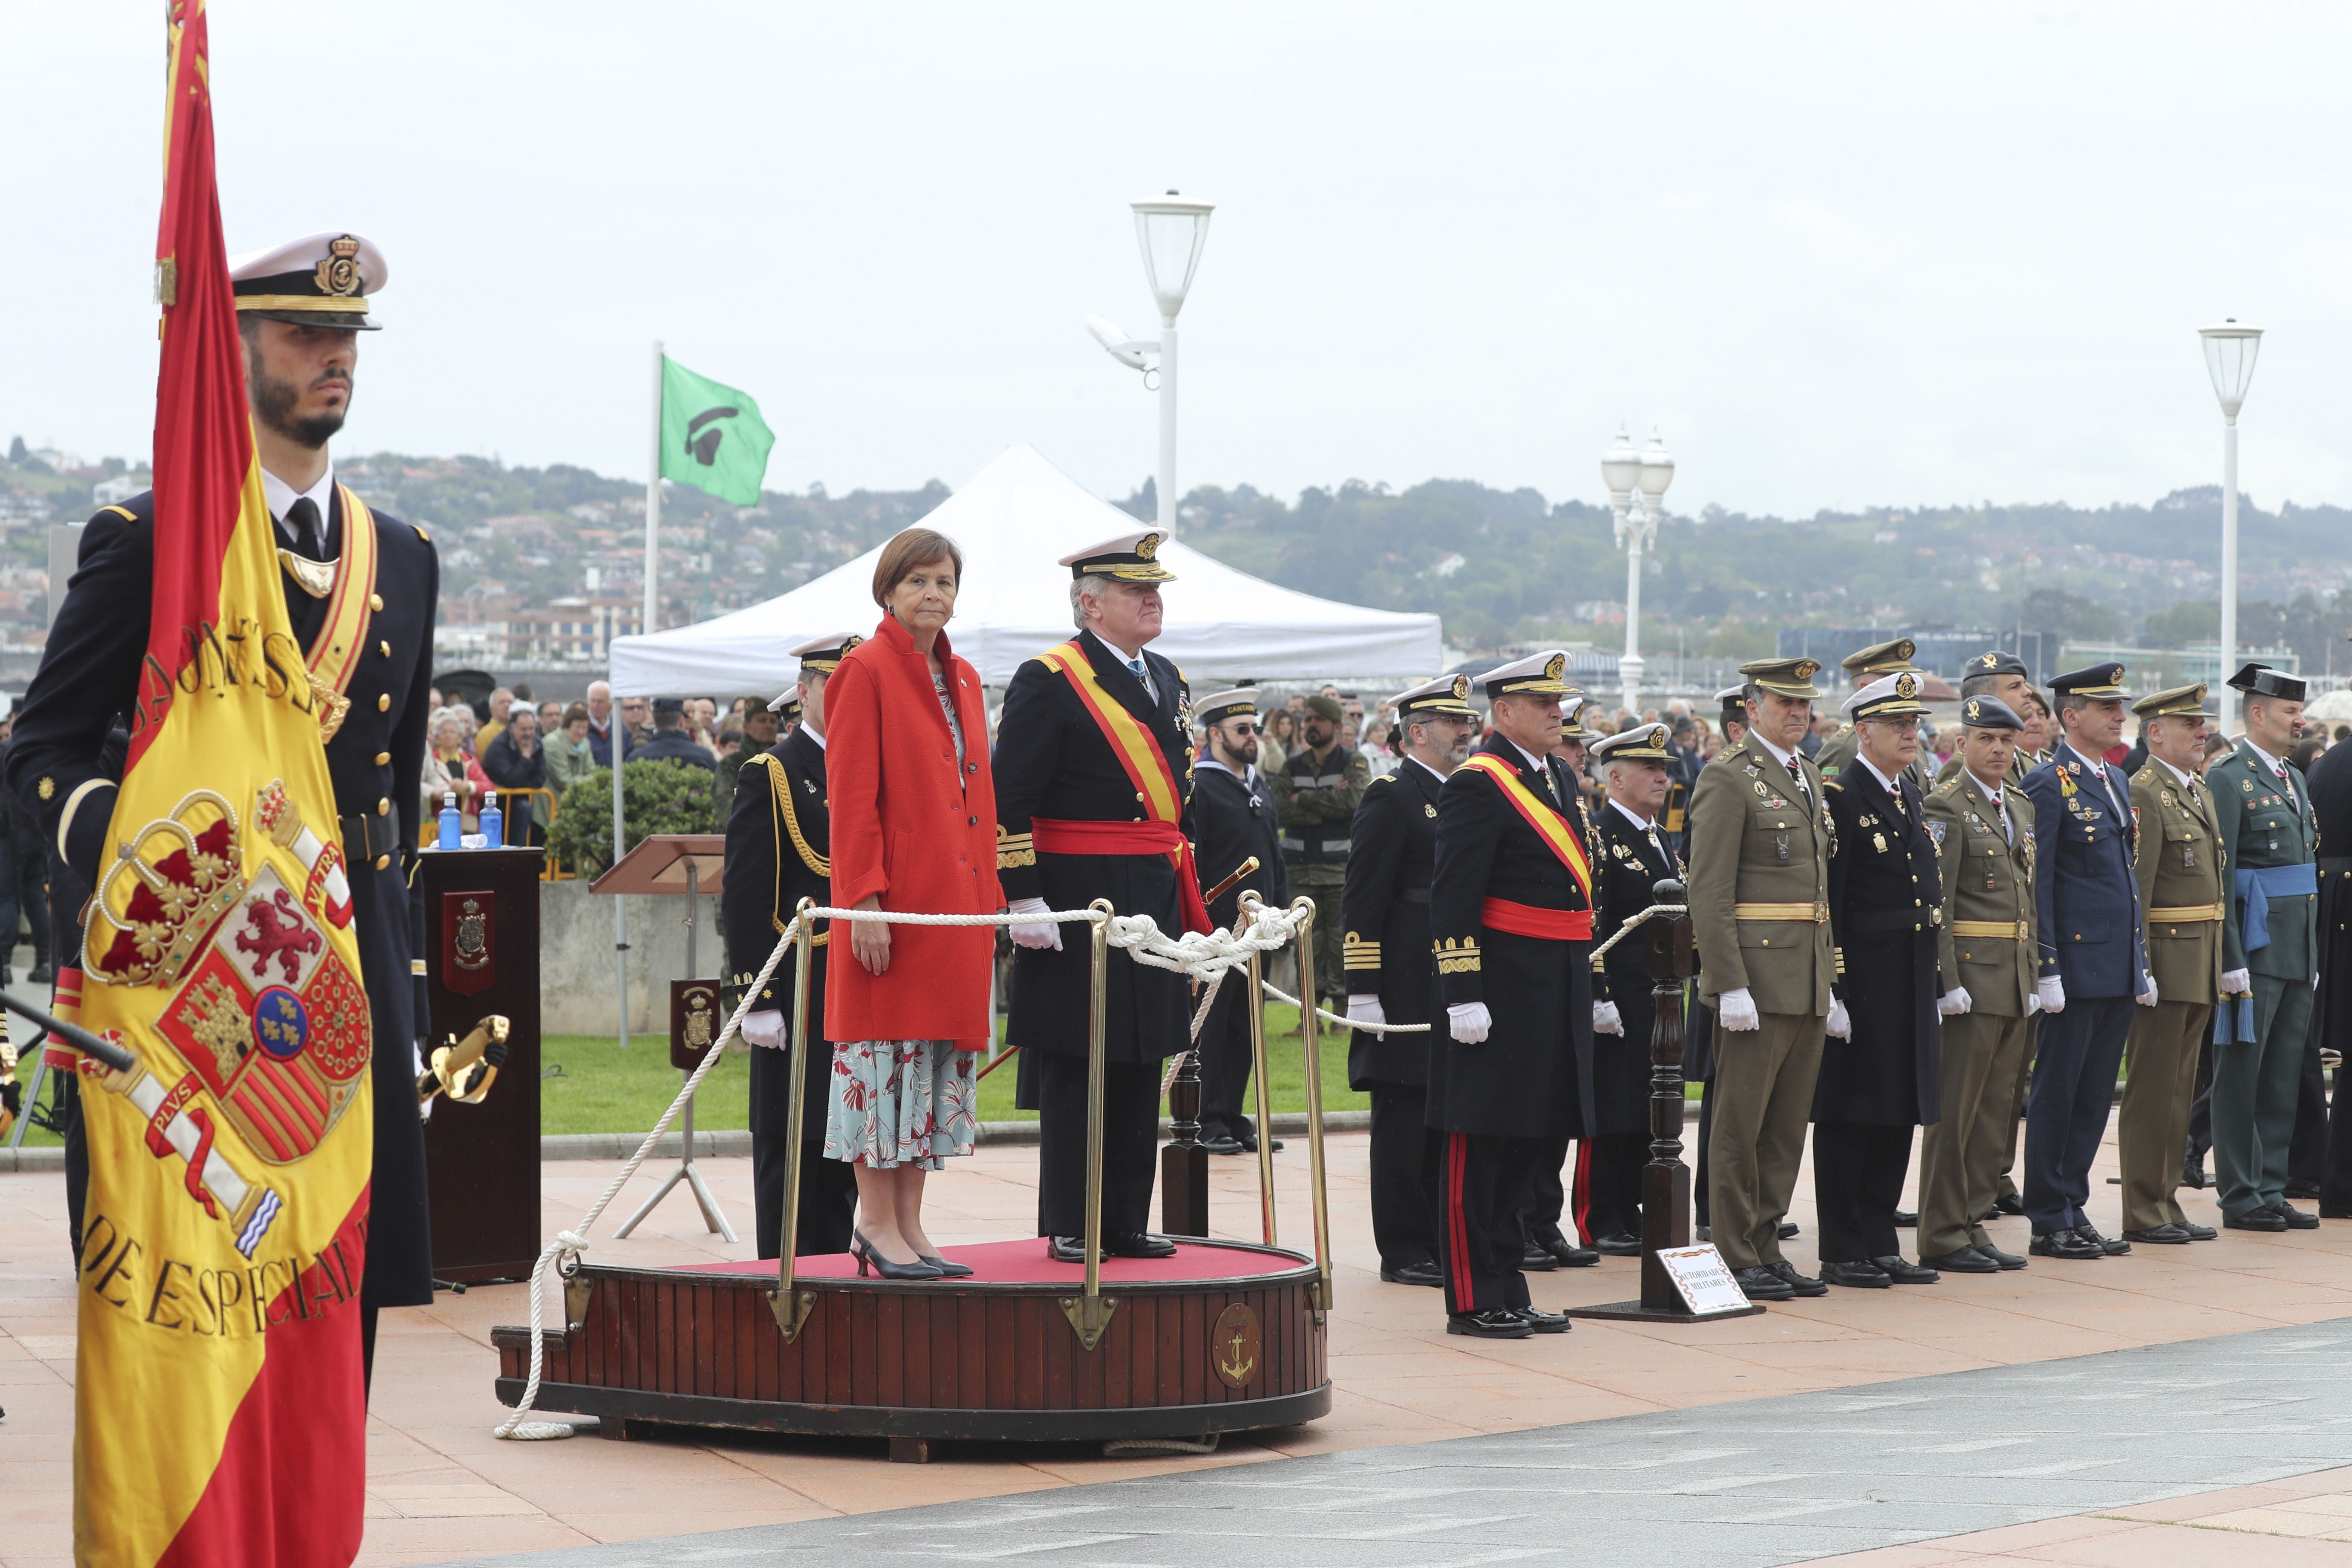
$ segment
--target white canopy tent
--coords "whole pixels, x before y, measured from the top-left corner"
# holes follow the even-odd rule
[[[1003,686],[1022,662],[1073,635],[1062,556],[1139,526],[1133,518],[1087,491],[1024,442],[1012,446],[922,521],[955,540],[964,553],[963,583],[949,637],[989,685]],[[1152,647],[1184,668],[1196,688],[1218,679],[1430,678],[1441,669],[1440,617],[1364,608],[1307,595],[1252,577],[1172,541],[1158,555],[1179,580],[1166,589],[1167,629]],[[786,595],[702,623],[613,641],[610,681],[616,695],[776,693],[793,681],[798,665],[782,649],[835,631],[868,635],[879,617],[870,592],[878,547]]]

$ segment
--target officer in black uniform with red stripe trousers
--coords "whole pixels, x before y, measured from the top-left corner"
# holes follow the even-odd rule
[[[1551,650],[1490,670],[1482,682],[1493,704],[1495,733],[1448,779],[1440,795],[1432,904],[1433,945],[1445,1019],[1432,1037],[1428,1108],[1430,1180],[1451,1333],[1502,1339],[1568,1331],[1566,1316],[1533,1308],[1521,1266],[1525,1242],[1522,1218],[1542,1163],[1562,1139],[1587,1136],[1591,1085],[1579,1082],[1592,1028],[1591,878],[1588,853],[1573,820],[1574,779],[1550,752],[1560,733],[1566,655]]]

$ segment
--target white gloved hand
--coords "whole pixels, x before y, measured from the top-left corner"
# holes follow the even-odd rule
[[[2143,987],[2135,997],[2137,1004],[2142,1006],[2152,1007],[2158,1005],[2159,998],[2158,987],[2151,973],[2143,972]]]
[[[2026,1004],[2026,1016],[2031,1017],[2042,1011],[2042,1002],[2038,991],[2028,994]]]
[[[1348,998],[1346,1016],[1350,1025],[1357,1026],[1384,1026],[1387,1021],[1381,1003],[1376,994],[1350,994]]]
[[[1843,1002],[1833,998],[1832,1006],[1825,1021],[1825,1032],[1829,1037],[1850,1041],[1852,1029],[1850,1016]]]
[[[1016,945],[1028,949],[1062,951],[1062,943],[1058,924],[1051,921],[1014,924],[1010,929],[1011,937]],[[1051,911],[1043,899],[1028,898],[1011,901],[1007,912],[1017,914],[1045,914]]]
[[[1486,1040],[1491,1027],[1491,1016],[1484,1002],[1448,1005],[1449,1028],[1452,1038],[1460,1043],[1477,1044]]]
[[[1937,1000],[1937,1008],[1939,1016],[1948,1016],[1968,1014],[1972,1007],[1972,997],[1964,986],[1956,986]]]
[[[1724,1028],[1734,1031],[1752,1031],[1760,1027],[1760,1016],[1748,988],[1743,987],[1722,994],[1718,998],[1717,1007],[1718,1020]]]
[[[786,1046],[784,1016],[781,1010],[772,1008],[751,1013],[745,1017],[740,1028],[741,1037],[753,1046],[782,1049]]]
[[[412,1081],[424,1076],[425,1068],[420,1043],[412,1042],[412,1055],[415,1065]],[[421,1121],[429,1122],[437,1095],[434,1099],[425,1100],[419,1109]]]
[[[2233,995],[2248,994],[2251,991],[2250,970],[2245,968],[2225,971],[2220,977],[2220,989],[2223,994]]]
[[[1624,1029],[1619,1009],[1613,1002],[1596,1002],[1593,1006],[1593,1028],[1596,1035],[1623,1036]]]
[[[2036,993],[2042,1011],[2052,1014],[2062,1013],[2067,1004],[2062,980],[2054,975],[2041,979],[2037,984]]]

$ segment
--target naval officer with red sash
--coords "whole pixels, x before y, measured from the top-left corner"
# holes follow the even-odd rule
[[[1013,914],[1081,910],[1100,898],[1123,915],[1149,915],[1169,932],[1211,930],[1185,826],[1194,762],[1189,689],[1181,669],[1146,647],[1162,630],[1161,584],[1175,579],[1155,558],[1163,535],[1146,530],[1123,534],[1066,558],[1076,637],[1019,667],[1006,690],[995,761],[1000,879]],[[1008,1040],[1022,1048],[1019,1105],[1040,1112],[1039,1229],[1057,1259],[1082,1261],[1086,1195],[1090,951],[1085,928],[1041,922],[1013,927],[1016,953]],[[1105,1250],[1115,1257],[1166,1257],[1174,1246],[1148,1231],[1163,1058],[1189,1046],[1189,1006],[1185,977],[1112,954],[1108,975],[1102,1219]]]
[[[1446,782],[1439,795],[1431,924],[1444,1016],[1432,1034],[1427,1105],[1430,1180],[1451,1333],[1502,1339],[1567,1331],[1567,1317],[1532,1308],[1521,1267],[1525,1243],[1519,1216],[1546,1157],[1557,1158],[1561,1140],[1587,1136],[1591,1019],[1592,868],[1573,815],[1576,782],[1550,752],[1560,737],[1565,654],[1553,650],[1500,667],[1484,677],[1496,731]]]

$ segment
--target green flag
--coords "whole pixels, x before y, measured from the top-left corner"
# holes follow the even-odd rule
[[[660,419],[660,477],[691,484],[737,506],[757,504],[773,438],[751,396],[688,370],[674,360],[664,357]]]

